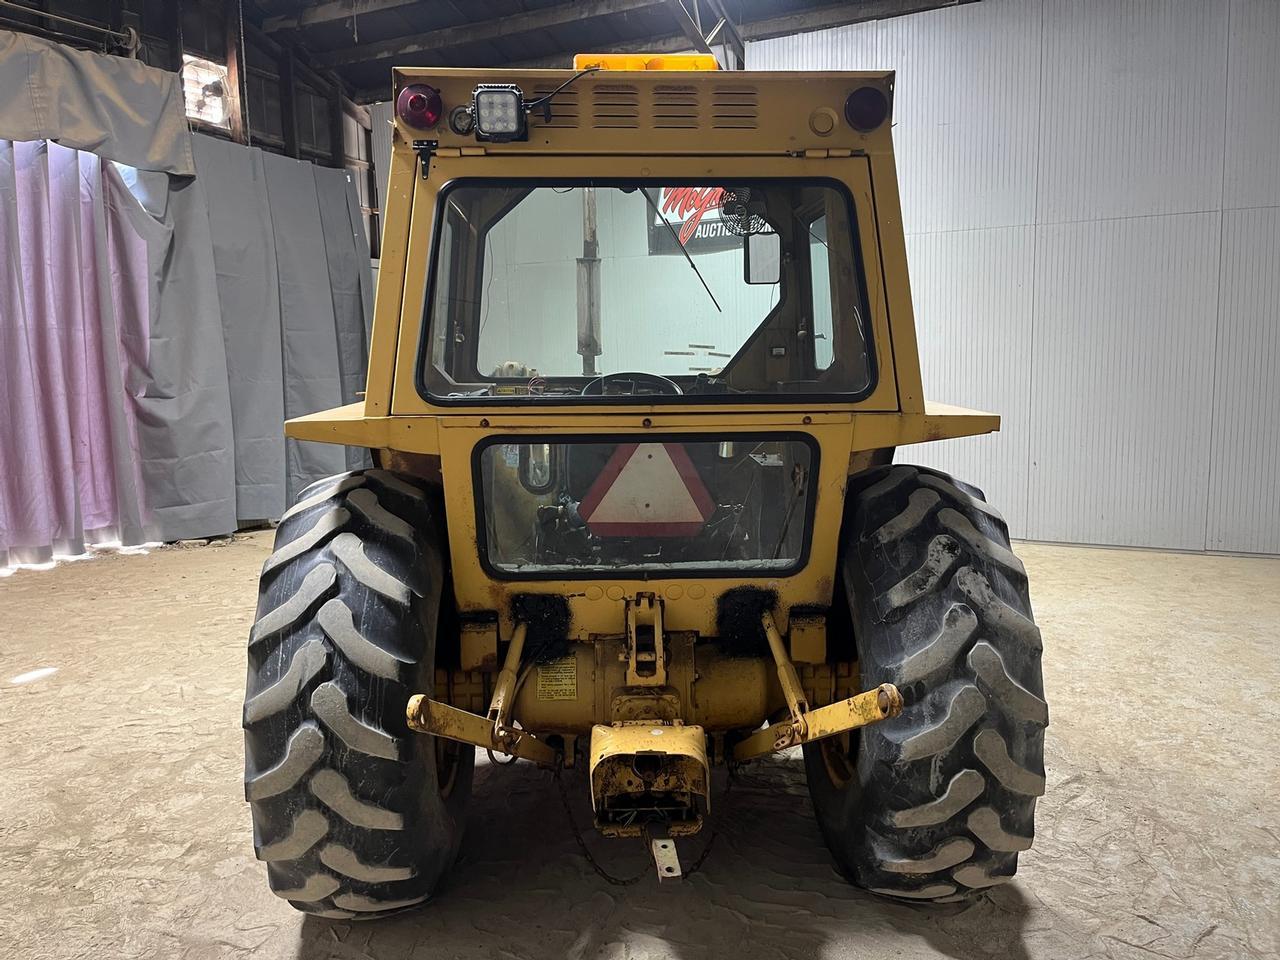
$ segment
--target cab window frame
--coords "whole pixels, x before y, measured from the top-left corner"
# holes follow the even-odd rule
[[[434,314],[449,194],[456,189],[475,186],[510,187],[638,187],[642,189],[679,184],[683,186],[784,185],[829,188],[844,200],[852,250],[858,255],[864,248],[855,200],[849,184],[836,177],[807,176],[787,177],[603,177],[489,177],[468,175],[447,179],[436,191],[431,227],[431,240],[419,336],[414,363],[414,385],[419,397],[432,407],[490,408],[505,405],[527,409],[550,406],[600,407],[605,406],[739,405],[856,404],[874,394],[880,380],[865,257],[854,255],[854,268],[856,324],[865,346],[867,382],[860,390],[830,393],[810,392],[779,393],[600,395],[535,394],[478,396],[443,396],[432,393],[427,380],[435,335]],[[738,349],[742,349],[765,333],[769,322],[793,296],[784,269],[779,281],[779,299]],[[479,382],[502,382],[477,370],[478,344],[471,348],[466,376],[475,376]],[[489,232],[501,220],[494,220],[477,238],[482,251]],[[446,336],[445,356],[454,363],[452,337]],[[483,285],[484,254],[477,259],[478,284]],[[809,290],[809,324],[813,328],[813,298]],[[451,275],[451,285],[460,277]]]
[[[508,582],[547,581],[569,582],[590,580],[629,579],[648,581],[667,579],[719,579],[760,577],[772,580],[793,576],[807,567],[811,558],[820,490],[818,485],[822,464],[822,444],[813,434],[788,427],[775,430],[737,429],[718,434],[682,431],[663,431],[638,437],[632,433],[609,431],[588,434],[557,432],[536,439],[552,445],[650,443],[749,443],[784,442],[801,444],[808,450],[810,486],[805,495],[803,522],[797,554],[784,565],[764,569],[745,565],[726,564],[681,568],[673,574],[671,566],[658,563],[617,568],[600,565],[585,565],[569,568],[559,566],[543,569],[532,567],[510,569],[491,560],[490,553],[490,532],[485,510],[487,503],[484,487],[484,455],[489,449],[506,444],[528,444],[532,438],[528,435],[501,431],[487,435],[472,447],[470,458],[471,490],[473,500],[477,555],[482,570],[491,580]]]

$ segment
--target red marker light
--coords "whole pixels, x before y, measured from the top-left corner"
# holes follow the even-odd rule
[[[436,126],[443,115],[443,106],[439,91],[432,87],[424,84],[413,84],[402,89],[397,98],[397,114],[404,123],[412,127],[425,130]]]
[[[865,86],[857,89],[846,99],[845,112],[846,121],[855,129],[864,133],[874,130],[885,121],[889,113],[889,103],[886,95],[881,89],[871,86]]]

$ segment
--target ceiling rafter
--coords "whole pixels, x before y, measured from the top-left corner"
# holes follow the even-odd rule
[[[334,67],[439,51],[458,46],[503,38],[600,17],[661,5],[665,0],[579,0],[504,18],[448,27],[395,39],[364,44],[316,55],[317,62]]]
[[[697,52],[709,54],[714,53],[704,35],[697,4],[697,0],[692,0],[693,6],[692,14],[681,0],[665,0],[665,4],[684,35]]]
[[[266,33],[305,28],[314,25],[345,20],[367,14],[376,13],[416,4],[420,0],[329,0],[310,5],[296,14],[269,17],[263,22],[262,30]]]
[[[737,59],[737,64],[739,68],[745,67],[745,41],[741,34],[737,25],[726,9],[722,0],[705,0],[712,11],[720,20],[712,32],[723,29],[727,45]]]
[[[722,66],[728,69],[741,69],[745,64],[745,41],[720,0],[666,0],[666,4],[677,24],[695,51],[714,55],[714,44],[724,45],[725,51]],[[708,30],[703,18],[700,2],[705,4],[709,13],[717,19],[714,25]]]
[[[802,12],[739,24],[736,28],[743,41],[750,42],[791,34],[866,22],[969,3],[977,0],[862,0],[856,3],[846,2],[822,7]],[[630,52],[634,51],[660,53],[684,52],[690,49],[690,37],[682,33],[620,42],[590,51],[594,53]],[[564,68],[573,57],[568,52],[503,64],[503,68]]]

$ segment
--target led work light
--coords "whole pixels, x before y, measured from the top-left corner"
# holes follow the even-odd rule
[[[477,139],[501,142],[521,139],[525,134],[525,106],[520,88],[513,84],[482,84],[475,87],[472,112]]]

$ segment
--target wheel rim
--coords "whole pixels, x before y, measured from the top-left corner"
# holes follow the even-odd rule
[[[838,790],[842,789],[855,779],[857,760],[861,731],[855,730],[824,739],[819,743],[821,756],[830,782]],[[850,672],[855,681],[860,675],[860,664],[855,661]],[[836,697],[849,696],[852,691],[837,689]]]
[[[854,733],[845,733],[823,739],[820,743],[822,760],[832,785],[841,790],[854,779],[857,743]]]
[[[439,793],[442,798],[447,800],[451,795],[456,784],[461,760],[461,744],[436,736],[435,743],[436,773]]]

